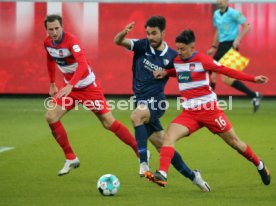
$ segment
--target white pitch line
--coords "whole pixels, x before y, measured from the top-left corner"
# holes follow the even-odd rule
[[[16,148],[14,147],[0,147],[0,153],[3,152],[8,151]]]

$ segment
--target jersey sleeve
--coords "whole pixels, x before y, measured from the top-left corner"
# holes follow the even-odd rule
[[[145,41],[146,40],[142,40],[132,39],[131,41],[132,43],[131,50],[136,53],[143,53],[141,52],[145,51],[145,46],[146,48]]]
[[[167,66],[166,65],[165,71],[167,74],[167,76],[172,77],[176,77],[176,69],[174,67],[174,59],[177,58],[178,54],[177,56],[177,52],[176,51],[172,58],[168,58],[170,59],[171,59],[171,60]]]
[[[54,83],[55,81],[55,76],[56,66],[56,62],[54,60],[49,54],[46,48],[45,44],[44,43],[44,47],[47,53],[47,66],[48,72],[50,83]]]
[[[232,78],[240,80],[247,81],[255,82],[255,76],[239,71],[231,69],[222,65],[211,58],[206,56],[202,62],[204,69],[204,70],[213,72],[220,73]]]
[[[73,85],[74,86],[84,75],[87,71],[88,67],[88,64],[86,59],[84,50],[81,46],[77,38],[72,38],[69,45],[70,48],[69,49],[78,64],[78,66],[73,76],[69,82],[69,84]]]
[[[172,69],[166,69],[165,71],[167,75],[167,76],[172,77],[176,77],[176,69],[174,68],[170,68]]]
[[[236,10],[235,9],[233,13],[232,11],[232,16],[235,21],[239,24],[244,24],[246,21],[246,19],[244,15],[240,12]]]

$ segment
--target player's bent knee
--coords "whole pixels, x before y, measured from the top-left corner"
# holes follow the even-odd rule
[[[163,146],[173,146],[175,143],[174,139],[172,138],[168,135],[166,135],[164,141],[163,142]]]
[[[154,139],[156,140],[151,141],[152,143],[155,147],[158,152],[159,152],[163,144],[161,140]]]
[[[116,120],[113,116],[111,112],[106,113],[101,115],[98,115],[98,117],[102,124],[105,129],[110,130],[110,129],[112,126],[112,125]]]
[[[58,117],[56,113],[56,112],[50,110],[46,112],[45,117],[46,121],[50,124],[55,122],[58,121]]]
[[[131,120],[133,125],[136,126],[142,124],[143,124],[143,119],[140,117],[141,116],[135,113],[137,112],[131,114]]]

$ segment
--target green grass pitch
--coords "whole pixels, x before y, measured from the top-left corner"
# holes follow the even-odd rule
[[[233,110],[226,112],[239,137],[250,145],[253,150],[262,158],[268,166],[272,175],[272,183],[268,186],[264,186],[254,166],[227,145],[218,137],[212,134],[206,129],[202,129],[191,136],[178,142],[177,149],[191,168],[201,170],[202,175],[208,182],[213,190],[209,193],[203,193],[188,180],[183,177],[171,166],[169,176],[169,185],[165,188],[161,188],[138,176],[138,161],[132,150],[121,142],[110,132],[105,130],[95,116],[90,112],[83,110],[70,112],[62,121],[68,133],[72,145],[81,162],[81,167],[76,170],[71,171],[69,175],[58,177],[57,172],[63,166],[64,160],[63,154],[53,138],[44,118],[45,111],[42,98],[21,99],[9,98],[0,98],[0,147],[15,147],[14,149],[0,153],[0,205],[7,206],[31,206],[35,205],[42,206],[60,206],[65,205],[96,206],[100,205],[125,206],[151,206],[155,205],[162,206],[180,205],[207,206],[225,205],[230,206],[269,206],[276,205],[276,186],[274,177],[276,177],[276,100],[263,100],[261,108],[256,114],[252,114],[252,107],[249,100],[233,100]],[[96,188],[96,184],[99,177],[107,173],[115,174],[121,180],[121,189],[117,195],[112,197],[102,197]],[[165,128],[174,117],[180,112],[176,110],[174,98],[170,102],[171,106],[161,120]],[[116,118],[125,124],[133,131],[130,121],[130,111],[124,111],[114,110],[113,113]],[[151,170],[156,170],[159,163],[159,155],[149,143],[149,148],[152,154],[151,163]]]

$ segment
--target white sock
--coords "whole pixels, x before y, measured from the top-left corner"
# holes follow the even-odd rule
[[[165,171],[159,170],[160,173],[166,178],[167,178],[167,173]]]
[[[258,170],[262,170],[264,167],[264,165],[262,161],[260,161],[259,165],[257,167]]]

